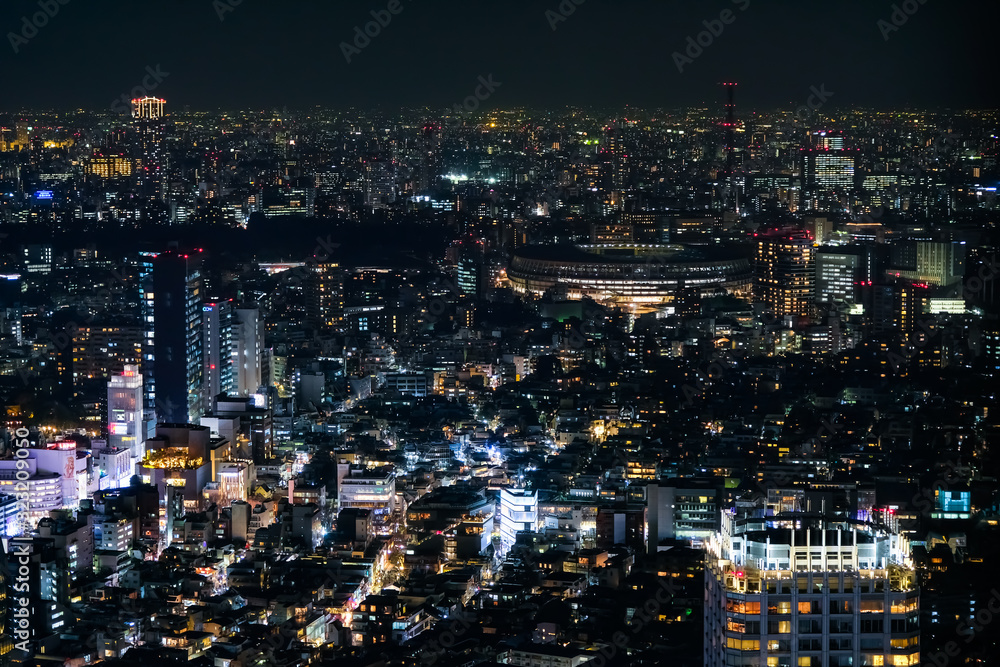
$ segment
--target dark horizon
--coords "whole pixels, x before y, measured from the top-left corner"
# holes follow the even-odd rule
[[[332,106],[320,105],[299,107],[287,105],[236,107],[196,107],[175,102],[176,98],[166,97],[165,115],[260,113],[302,114],[318,112],[381,114],[390,116],[426,113],[445,115],[450,109],[413,106],[391,107],[387,105],[359,106]],[[676,114],[702,109],[707,109],[721,116],[724,99],[720,88],[720,99],[713,103],[694,104],[680,107],[644,107],[633,105],[617,107],[570,105],[551,107],[531,105],[485,107],[481,112],[505,113],[522,112],[529,114],[556,114],[575,109],[597,115],[609,116],[632,111],[639,113]],[[823,109],[824,116],[851,113],[870,113],[879,114],[902,113],[944,115],[996,111],[997,107],[989,106],[951,107],[893,106],[873,107],[866,106],[840,107],[832,105]],[[69,114],[73,113],[96,114],[109,113],[109,109],[82,107],[32,107],[10,108],[0,107],[0,114],[10,115],[27,114]],[[791,105],[765,108],[747,108],[738,104],[738,118],[745,121],[749,115],[764,115],[795,111]]]
[[[740,81],[738,104],[744,110],[803,105],[814,85],[833,92],[829,107],[988,109],[997,105],[996,91],[982,83],[992,75],[987,49],[999,10],[969,3],[846,1],[831,5],[790,5],[772,0],[723,0],[712,3],[675,3],[550,0],[471,7],[448,0],[429,7],[398,0],[399,13],[387,15],[388,0],[333,6],[304,3],[288,6],[242,0],[187,0],[172,8],[102,0],[90,2],[47,0],[59,8],[29,40],[22,18],[39,12],[39,0],[12,0],[0,13],[10,91],[0,108],[109,108],[115,99],[141,85],[149,67],[165,74],[150,92],[171,102],[172,109],[354,107],[449,108],[475,91],[478,77],[492,75],[501,85],[483,104],[483,108],[586,106],[594,100],[610,101],[610,107],[685,108],[716,105],[721,98],[718,81]],[[391,18],[365,48],[343,49],[374,12]],[[720,33],[690,62],[674,60],[705,27],[706,20]],[[897,29],[887,28],[895,7],[916,8]],[[732,13],[728,24],[714,23],[726,10]],[[575,8],[568,16],[557,15],[560,5]]]

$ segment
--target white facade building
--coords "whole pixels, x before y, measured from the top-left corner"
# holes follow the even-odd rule
[[[105,441],[99,440],[92,440],[93,465],[98,476],[99,490],[119,489],[128,486],[132,476],[136,474],[136,465],[137,461],[133,459],[131,450],[123,448],[114,448]]]
[[[515,543],[518,532],[527,531],[536,531],[538,523],[538,498],[537,491],[510,489],[501,489],[500,500],[499,527],[501,542],[501,551],[504,556]]]
[[[233,320],[232,347],[233,379],[236,393],[240,396],[247,396],[258,391],[262,384],[262,369],[261,362],[264,344],[263,327],[258,308],[238,308],[234,311]]]
[[[705,634],[705,667],[851,667],[859,665],[919,665],[919,585],[909,557],[909,545],[906,537],[883,525],[846,518],[799,512],[737,517],[735,510],[723,510],[720,529],[710,542],[706,573]]]
[[[14,460],[0,460],[0,494],[16,496],[24,500],[27,507],[27,524],[32,530],[40,519],[48,517],[50,512],[64,508],[63,488],[65,480],[60,475],[39,470],[36,459],[27,459],[28,466],[25,470],[31,476],[26,480],[17,480],[16,475],[18,471]]]
[[[145,429],[143,421],[143,377],[138,371],[138,366],[126,365],[123,374],[112,376],[108,385],[108,428],[109,438],[108,443],[111,448],[129,450],[136,464],[145,457]]]
[[[338,510],[353,508],[367,509],[372,512],[373,526],[378,534],[388,534],[396,506],[395,471],[390,467],[368,469],[358,466],[350,466],[343,478],[339,480],[338,495]]]

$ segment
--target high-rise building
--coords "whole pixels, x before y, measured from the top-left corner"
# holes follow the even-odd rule
[[[8,335],[12,337],[17,345],[21,345],[23,341],[23,315],[22,294],[23,282],[19,274],[0,274],[0,335]]]
[[[884,268],[886,264],[886,248],[883,244],[865,242],[856,243],[840,250],[857,254],[859,258],[858,271],[858,280],[860,284],[880,282],[884,282]]]
[[[475,298],[483,295],[487,286],[488,275],[486,264],[486,258],[482,242],[475,240],[469,239],[460,243],[456,269],[458,286],[461,295]]]
[[[344,326],[344,272],[337,262],[324,262],[316,266],[315,272],[310,281],[310,289],[309,318],[321,328],[339,330]]]
[[[427,123],[422,127],[419,146],[421,155],[420,169],[415,187],[418,192],[426,192],[435,188],[441,175],[441,126],[433,123]]]
[[[927,312],[932,292],[928,284],[918,283],[911,283],[904,281],[895,285],[896,302],[894,307],[896,329],[898,333],[908,334],[914,332],[917,327],[919,321]]]
[[[910,199],[909,191],[913,184],[913,178],[907,175],[895,172],[891,173],[873,173],[865,174],[861,179],[861,200],[873,210],[883,207],[897,209],[901,208],[904,202]]]
[[[238,420],[240,437],[236,439],[249,441],[253,460],[259,464],[269,461],[273,455],[274,430],[271,410],[261,396],[239,397],[220,395],[214,397],[211,406],[210,417],[220,420]]]
[[[617,123],[605,129],[605,146],[602,152],[606,169],[606,183],[608,188],[613,191],[620,191],[627,185],[629,176],[629,152],[626,145],[626,129],[628,125],[627,120],[624,125]]]
[[[782,512],[757,507],[724,510],[719,531],[710,543],[706,577],[704,666],[709,667],[756,666],[793,667],[798,666],[919,665],[919,585],[910,559],[908,539],[891,526],[822,513]]]
[[[14,495],[22,501],[25,511],[20,512],[21,527],[17,530],[18,534],[25,534],[32,530],[39,519],[46,517],[51,512],[61,510],[65,507],[63,496],[64,480],[58,473],[42,471],[34,454],[41,450],[29,449],[30,456],[27,470],[18,470],[15,461],[10,459],[0,459],[0,495]],[[28,473],[28,479],[23,478],[24,471]],[[20,480],[17,476],[19,472],[23,474]]]
[[[887,272],[888,276],[938,286],[950,286],[961,282],[965,274],[965,261],[966,257],[965,246],[959,243],[926,241],[911,241],[892,245],[890,255],[891,261]]]
[[[366,207],[373,209],[387,208],[395,202],[396,162],[390,159],[379,159],[374,157],[367,159],[364,166],[365,172],[363,180],[364,184],[364,199]]]
[[[852,152],[846,151],[822,150],[806,150],[804,153],[803,172],[806,187],[813,191],[841,189],[846,190],[852,189],[854,185],[856,155]]]
[[[35,526],[37,521],[46,517],[53,511],[77,507],[81,498],[86,497],[87,485],[87,458],[77,458],[75,440],[50,443],[46,448],[36,447],[28,448],[26,459],[0,459],[0,493],[15,494],[21,497],[27,509],[27,530]]]
[[[235,393],[240,396],[247,396],[258,391],[262,385],[262,357],[264,346],[264,331],[259,309],[252,307],[235,308],[233,316],[232,355],[234,385]]]
[[[166,164],[166,127],[164,113],[165,100],[152,97],[146,97],[132,100],[133,112],[133,128],[135,135],[134,155],[135,165],[134,173],[137,174],[140,191],[146,196],[162,200],[165,192]]]
[[[61,566],[66,569],[71,581],[76,582],[93,573],[94,548],[93,527],[89,518],[81,515],[78,519],[46,517],[39,521],[36,531],[42,538],[51,540]]]
[[[271,218],[291,216],[311,217],[315,215],[315,210],[316,189],[311,187],[298,187],[277,186],[266,188],[262,195],[262,211],[265,216]]]
[[[126,365],[122,374],[112,376],[108,384],[108,444],[113,449],[128,450],[134,463],[141,461],[145,453],[144,446],[146,434],[146,428],[143,417],[143,377],[136,365]]]
[[[229,394],[234,392],[233,361],[233,312],[232,305],[229,301],[206,302],[202,308],[203,330],[203,376],[204,406],[210,406],[213,398],[220,394]]]
[[[202,391],[203,366],[202,299],[202,283],[201,262],[198,256],[171,252],[157,256],[153,261],[152,282],[154,329],[152,369],[156,386],[155,407],[158,421],[168,423],[196,423],[203,412]]]
[[[840,251],[839,249],[821,248],[816,254],[815,300],[817,304],[829,304],[854,302],[856,298],[856,284],[858,280],[861,257],[856,254]]]
[[[137,366],[141,363],[142,353],[142,328],[134,325],[109,323],[80,326],[73,333],[73,385],[78,389],[89,380],[101,380],[110,379],[114,374],[123,372],[129,366]]]
[[[851,193],[855,187],[855,169],[858,156],[856,151],[849,149],[836,149],[820,147],[816,148],[803,149],[800,166],[803,182],[802,204],[801,208],[806,209],[817,208],[830,201]]]
[[[140,292],[139,296],[140,310],[143,331],[142,340],[142,361],[140,365],[140,370],[144,376],[144,410],[150,422],[155,422],[155,378],[154,374],[155,306],[155,294],[153,290],[153,263],[159,253],[147,252],[141,252],[138,257],[137,266],[137,274]]]
[[[9,541],[8,561],[8,580],[18,588],[18,595],[12,598],[12,617],[26,619],[26,623],[19,622],[12,635],[16,647],[27,648],[26,664],[30,664],[38,641],[64,626],[67,619],[64,605],[69,603],[70,573],[52,538],[40,537],[17,537]]]
[[[124,154],[98,152],[87,161],[86,169],[86,173],[104,179],[109,179],[125,177],[130,177],[133,173],[133,162]]]
[[[133,118],[143,120],[157,120],[164,117],[164,112],[165,100],[147,96],[148,97],[132,99],[133,111]]]
[[[755,260],[754,295],[756,301],[764,304],[776,317],[791,316],[810,317],[813,309],[815,257],[813,242],[805,233],[798,231],[779,230],[762,235],[758,238]]]
[[[135,530],[133,537],[136,541],[149,547],[157,545],[160,541],[162,531],[161,526],[161,512],[164,502],[156,487],[147,484],[136,486],[129,486],[103,491],[95,496],[98,502],[106,505],[106,515],[110,516],[129,517],[133,523]],[[148,470],[136,472],[147,477],[151,476]]]
[[[881,340],[896,334],[895,325],[897,314],[895,310],[897,301],[896,289],[894,285],[865,282],[860,283],[858,292],[864,311],[864,318],[867,334]]]

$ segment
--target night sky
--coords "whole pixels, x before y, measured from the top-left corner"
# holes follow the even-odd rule
[[[677,1],[563,0],[576,11],[552,28],[546,10],[558,11],[560,0],[487,2],[440,0],[398,0],[403,10],[348,65],[339,43],[354,40],[354,28],[372,20],[371,11],[385,10],[389,0],[306,0],[279,2],[260,0],[69,0],[15,55],[8,32],[21,32],[22,17],[39,11],[38,0],[4,0],[0,5],[0,66],[4,80],[0,109],[49,108],[110,108],[113,101],[142,83],[148,67],[169,74],[150,92],[166,98],[172,109],[380,106],[388,111],[417,105],[445,110],[474,92],[481,74],[501,84],[484,106],[537,106],[676,107],[720,103],[719,81],[739,81],[739,106],[763,109],[804,105],[813,86],[825,85],[831,108],[852,106],[958,108],[997,106],[995,91],[997,4],[958,0],[908,0],[915,13],[885,40],[877,22],[893,15],[893,2],[878,0],[691,0]],[[680,73],[672,56],[726,9],[735,19]],[[238,3],[219,18],[220,5]]]

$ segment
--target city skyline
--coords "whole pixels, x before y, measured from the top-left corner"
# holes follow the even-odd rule
[[[190,665],[194,667],[494,667],[990,667],[1000,664],[1000,581],[1000,119],[988,49],[1000,7],[923,0],[821,4],[734,0],[709,3],[593,0],[429,5],[400,0],[282,5],[261,0],[188,0],[166,7],[109,0],[13,0],[5,5],[8,87],[0,112],[0,667]]]

